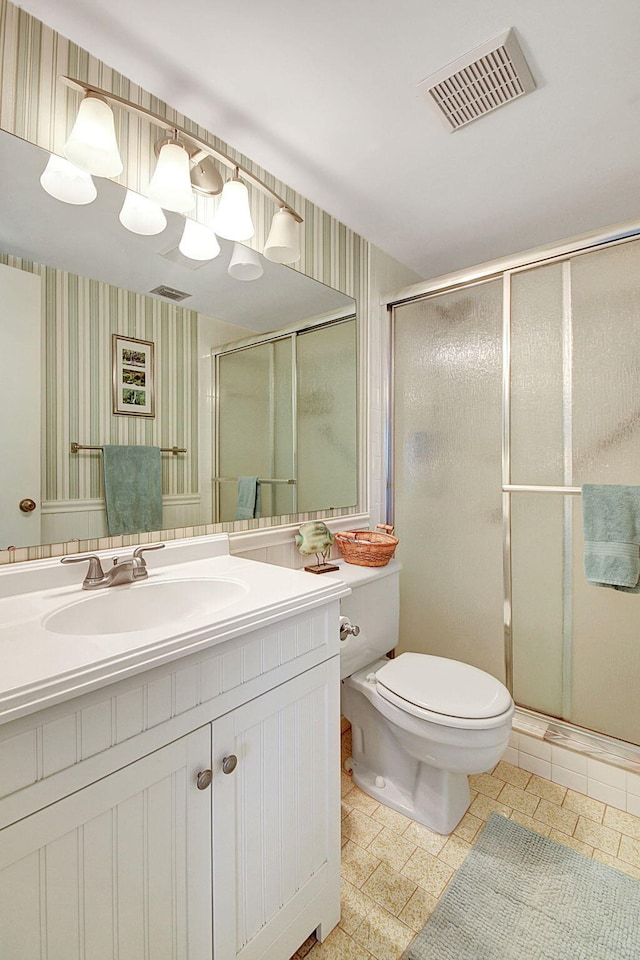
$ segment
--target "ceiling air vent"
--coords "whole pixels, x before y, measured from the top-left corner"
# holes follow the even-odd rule
[[[190,294],[165,285],[161,285],[149,291],[152,295],[153,294],[167,298],[173,301],[178,302],[190,297]]]
[[[454,132],[469,123],[535,89],[535,83],[513,30],[511,29],[504,34],[476,48],[418,84],[428,102],[435,106],[439,115],[444,119],[450,132]]]

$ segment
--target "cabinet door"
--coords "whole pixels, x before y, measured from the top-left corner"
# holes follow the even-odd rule
[[[210,855],[211,791],[195,787],[196,772],[210,765],[210,727],[205,727],[130,765],[0,832],[0,956],[10,960],[211,960],[211,892]]]
[[[214,781],[213,812],[214,957],[218,960],[232,960],[239,955],[248,960],[266,956],[271,960],[287,959],[318,925],[324,937],[339,919],[339,669],[337,656],[213,722]],[[228,774],[223,773],[223,758],[237,756],[237,767]]]

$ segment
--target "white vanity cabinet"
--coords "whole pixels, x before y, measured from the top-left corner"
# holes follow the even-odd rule
[[[202,728],[14,824],[0,833],[0,955],[5,960],[74,960],[78,958],[152,958],[158,960],[211,957],[211,876],[210,865],[211,811],[209,798],[194,786],[193,770],[210,753],[210,729]]]
[[[316,928],[323,939],[339,920],[339,715],[338,598],[309,598],[285,618],[263,615],[253,629],[237,631],[189,653],[135,673],[0,724],[0,957],[4,960],[265,960],[287,960]]]
[[[288,958],[317,926],[322,939],[339,920],[339,900],[327,900],[324,918],[309,922],[309,906],[326,892],[339,890],[339,827],[339,817],[335,804],[335,779],[340,769],[334,746],[339,724],[334,696],[338,689],[337,661],[317,667],[223,717],[213,723],[214,766],[213,819],[213,847],[214,958]],[[228,775],[220,774],[225,758],[237,756],[237,766]]]

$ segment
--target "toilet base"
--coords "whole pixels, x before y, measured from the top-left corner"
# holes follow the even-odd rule
[[[355,784],[364,792],[384,805],[422,824],[437,833],[445,835],[450,834],[468,810],[471,800],[468,778],[465,774],[453,773],[423,764],[419,764],[412,796],[406,795],[390,780],[371,770],[360,761],[352,760],[352,777]],[[383,778],[385,786],[375,784]]]

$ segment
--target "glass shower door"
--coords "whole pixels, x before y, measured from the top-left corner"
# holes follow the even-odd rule
[[[640,480],[640,242],[633,241],[513,275],[511,291],[511,483],[579,488],[583,483],[634,484]],[[620,739],[640,745],[640,711],[636,708],[640,686],[639,600],[636,596],[590,584],[584,576],[581,496],[519,492],[511,494],[511,549],[514,697],[519,704]]]
[[[518,705],[640,746],[640,598],[636,595],[590,584],[584,574],[581,487],[584,483],[640,485],[640,240],[634,239],[586,252],[576,252],[548,264],[513,269],[499,278],[394,306],[394,518],[400,539],[402,648],[465,660],[502,679],[507,662],[512,666],[513,696]],[[508,324],[503,341],[503,313]]]
[[[570,464],[565,458],[565,435],[569,434],[571,398],[564,385],[571,363],[571,345],[567,314],[570,301],[566,279],[566,267],[561,262],[516,273],[505,281],[510,284],[510,356],[506,357],[510,373],[510,482],[515,485],[571,486]],[[564,553],[569,495],[513,491],[510,495],[511,627],[513,695],[518,704],[559,718],[563,715],[570,669],[570,612],[563,603],[566,591]]]
[[[236,514],[238,477],[255,476],[268,480],[293,478],[294,473],[292,386],[292,356],[291,337],[219,355],[217,365],[217,402],[218,406],[217,443],[217,476],[224,479],[218,481],[219,522],[233,520]],[[261,516],[279,516],[293,513],[294,487],[285,483],[264,483],[260,484]]]
[[[501,462],[502,400],[502,280],[491,281],[394,307],[394,520],[400,544],[397,554],[403,565],[401,580],[401,648],[463,660],[504,679]]]
[[[219,521],[234,520],[237,500],[237,477],[256,476],[262,479],[260,516],[269,517],[356,507],[358,500],[357,451],[357,334],[355,317],[335,320],[269,340],[220,353],[216,359],[217,409],[216,451]]]
[[[573,340],[573,402],[572,451],[575,483],[640,484],[640,240],[574,258],[571,265]],[[640,596],[591,585],[584,578],[581,503],[575,502],[571,545],[573,642],[570,717],[575,722],[640,745]]]
[[[297,420],[298,509],[302,512],[354,507],[357,503],[357,365],[355,320],[349,320],[301,333],[296,338],[297,394],[296,398]]]

